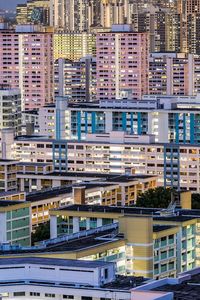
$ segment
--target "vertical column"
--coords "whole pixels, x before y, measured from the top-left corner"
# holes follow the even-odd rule
[[[78,140],[81,140],[81,111],[78,111],[77,114],[77,134]]]
[[[124,206],[125,206],[125,195],[126,197],[125,190],[125,186],[121,186],[121,205]]]
[[[56,238],[57,238],[57,216],[51,215],[50,218],[50,237],[51,239]]]
[[[86,218],[86,230],[89,230],[90,228],[90,218]]]
[[[102,219],[101,218],[97,218],[97,227],[101,227],[102,225]]]
[[[122,125],[123,131],[126,131],[126,112],[123,112],[122,115]]]
[[[175,115],[175,141],[178,145],[179,141],[179,115],[177,112]]]
[[[113,129],[113,120],[112,111],[106,111],[105,114],[105,133],[110,133]]]
[[[95,133],[96,131],[96,113],[94,112],[92,112],[92,133]]]
[[[194,129],[195,121],[194,114],[192,113],[190,113],[190,144],[193,144],[194,142]]]
[[[137,131],[138,135],[140,135],[142,131],[141,128],[141,112],[136,113],[138,114],[138,126]]]
[[[79,217],[73,217],[73,233],[75,233],[79,232]]]

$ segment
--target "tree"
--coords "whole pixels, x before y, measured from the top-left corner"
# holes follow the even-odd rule
[[[168,188],[160,187],[158,187],[154,189],[150,189],[139,195],[136,202],[136,206],[140,207],[159,208],[167,208],[169,204],[171,201],[171,195],[172,189]]]
[[[31,237],[32,245],[33,245],[37,242],[51,238],[50,237],[50,223],[48,220],[48,222],[38,225],[38,228],[37,226],[35,230],[32,234]]]
[[[192,195],[192,209],[200,209],[200,194],[195,193],[193,194]]]

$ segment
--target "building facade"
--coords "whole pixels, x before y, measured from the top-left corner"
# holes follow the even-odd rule
[[[67,97],[72,100],[70,101],[79,102],[92,101],[96,99],[96,59],[90,56],[86,56],[88,57],[83,58],[78,61],[73,61],[65,59],[59,59],[55,61],[54,68],[54,80],[55,96],[62,96]]]
[[[56,60],[60,58],[67,59],[74,61],[74,60],[78,60],[88,55],[95,56],[96,52],[96,36],[94,33],[80,32],[59,32],[54,34],[54,39],[53,44],[54,42],[53,48],[54,46],[54,60]]]
[[[9,89],[11,88],[4,86],[6,85],[2,85],[1,87],[0,85],[0,128],[1,130],[5,128],[13,128],[15,132],[15,135],[20,135],[22,132],[22,122],[21,105],[21,101],[22,103],[21,97],[20,90],[16,89]]]
[[[0,203],[0,219],[1,229],[0,240],[1,244],[4,243],[17,244],[23,246],[31,246],[31,218],[30,203],[23,201],[5,200],[7,201],[1,200]]]
[[[148,33],[134,33],[129,25],[114,25],[111,32],[97,33],[97,48],[96,52],[97,66],[97,100],[106,99],[111,100],[122,97],[133,99],[141,99],[143,94],[148,94],[148,57],[149,53],[148,40]]]
[[[0,41],[3,46],[0,52],[1,69],[0,74],[0,84],[9,84],[11,88],[20,88],[22,99],[22,109],[24,110],[37,109],[45,104],[53,102],[53,57],[53,37],[52,32],[45,31],[45,29],[41,29],[30,25],[25,25],[23,26],[17,26],[15,31],[11,30],[0,30]]]

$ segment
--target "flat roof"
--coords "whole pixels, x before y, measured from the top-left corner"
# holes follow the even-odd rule
[[[149,278],[145,278],[141,276],[135,277],[137,276],[129,276],[117,275],[115,280],[109,283],[103,285],[103,288],[108,289],[123,289],[128,290],[132,288],[137,286],[137,287],[142,285],[148,282],[146,281],[149,281]]]
[[[0,159],[0,163],[3,162],[9,162],[13,163],[14,162],[19,162],[17,160],[11,159]]]
[[[0,266],[8,265],[27,264],[38,264],[45,265],[60,266],[73,268],[95,268],[102,267],[108,265],[113,265],[113,263],[109,262],[99,261],[95,261],[77,260],[65,259],[49,258],[29,257],[21,257],[17,258],[6,258],[0,259]]]
[[[167,230],[173,228],[175,228],[175,226],[172,226],[168,225],[170,226],[166,225],[159,225],[155,224],[157,225],[153,225],[153,232],[159,232]]]
[[[129,174],[131,175],[125,174],[115,173],[105,173],[79,172],[55,172],[57,171],[46,174],[46,176],[52,176],[71,177],[84,177],[99,178],[103,178],[106,180],[114,181],[118,182],[135,180],[142,179],[146,179],[154,177],[158,177],[155,175],[135,174]]]
[[[27,203],[27,201],[22,201],[24,200],[19,201],[7,200],[0,200],[0,208],[3,207],[7,207],[11,206],[16,205]]]
[[[22,166],[45,166],[52,165],[52,163],[48,163],[38,162],[20,162],[18,163],[17,164],[17,165]]]
[[[137,176],[133,175],[129,176],[125,175],[114,175],[100,174],[100,177],[96,174],[89,174],[93,176],[89,176],[87,177],[92,177],[94,176],[97,180],[100,179],[104,180],[103,182],[101,181],[96,181],[76,183],[69,185],[52,188],[51,188],[47,190],[38,191],[27,194],[26,199],[31,202],[43,200],[58,196],[59,195],[72,193],[73,187],[85,187],[86,190],[96,188],[106,187],[114,185],[118,183],[124,183],[134,181],[136,181],[140,179],[146,179],[153,177],[157,177],[155,176],[146,175]],[[76,172],[75,177],[80,176],[83,180],[85,176],[85,172],[83,176],[81,173],[77,173]],[[46,174],[46,176],[52,176],[52,173],[48,173],[50,174]],[[73,172],[71,176],[74,176]],[[69,173],[65,173],[69,175],[70,177]],[[22,173],[17,173],[20,174]]]
[[[175,210],[175,213],[170,215],[164,215],[159,213],[163,213],[161,208],[145,208],[141,207],[119,206],[109,206],[87,205],[83,205],[73,204],[67,206],[61,207],[53,210],[62,211],[72,211],[87,212],[108,213],[118,213],[124,215],[145,215],[152,216],[154,220],[159,221],[165,221],[182,222],[191,220],[196,218],[200,218],[200,210],[189,210],[179,209]]]
[[[35,248],[31,249],[31,247],[28,249],[23,249],[23,246],[22,248],[12,249],[4,251],[5,250],[0,250],[0,255],[19,254],[19,255],[26,254],[48,253],[63,252],[76,252],[103,245],[124,240],[124,237],[120,234],[116,234],[114,240],[112,235],[114,230],[113,228],[109,229],[105,229],[104,231],[100,232],[96,231],[93,233],[88,233],[88,235],[80,238],[74,237],[75,238],[68,241],[65,241],[53,243],[53,242],[48,244],[45,248]]]
[[[113,206],[93,205],[82,205],[75,204],[66,206],[56,209],[56,210],[69,211],[91,212],[110,213],[132,214],[147,214],[147,215],[156,213],[159,209],[153,208],[143,208],[124,206]]]
[[[88,183],[82,182],[84,183],[71,185],[58,187],[47,189],[49,190],[38,191],[27,194],[26,199],[28,201],[29,201],[33,202],[47,199],[58,196],[64,194],[71,194],[73,190],[73,187],[85,187],[86,190],[89,189],[101,187],[113,186],[113,183],[106,183],[98,182],[94,182],[94,184],[90,183]]]
[[[199,274],[192,275],[190,279],[186,280],[181,283],[175,284],[166,284],[162,286],[152,289],[152,291],[171,292],[175,293],[174,294],[174,299],[176,300],[180,299],[185,300],[199,300],[200,298],[200,274],[198,273]],[[190,274],[190,271],[188,271],[188,274]]]

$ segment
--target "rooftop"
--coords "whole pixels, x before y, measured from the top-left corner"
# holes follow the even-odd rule
[[[135,174],[128,175],[124,174],[114,174],[108,173],[110,174],[104,173],[100,173],[74,172],[52,172],[45,175],[47,176],[74,177],[74,178],[78,177],[85,178],[96,178],[96,179],[100,178],[105,180],[106,181],[108,180],[114,182],[124,182],[133,180],[146,179],[154,177],[156,177],[155,175],[151,175]]]
[[[170,214],[163,215],[162,213],[161,215],[162,209],[158,208],[149,208],[121,206],[109,206],[87,205],[83,205],[73,204],[56,209],[54,210],[69,211],[89,212],[106,213],[113,213],[125,215],[147,215],[152,216],[154,220],[159,221],[159,220],[163,221],[178,222],[183,222],[191,220],[196,218],[200,218],[200,210],[195,210],[177,209],[174,214],[168,215]]]
[[[147,279],[141,276],[136,277],[134,276],[127,276],[117,275],[115,280],[111,282],[104,285],[103,288],[109,289],[107,288],[116,289],[125,289],[129,290],[131,288],[138,286],[140,286],[147,282],[150,279]]]
[[[73,187],[82,187],[84,186],[86,190],[97,188],[106,187],[114,185],[118,183],[123,183],[140,180],[141,179],[151,178],[153,176],[145,175],[130,175],[132,176],[124,175],[113,175],[99,174],[95,174],[89,173],[89,176],[84,173],[83,174],[79,173],[66,173],[68,177],[72,176],[76,178],[80,176],[81,178],[86,180],[86,177],[93,177],[97,179],[98,180],[99,178],[99,181],[86,182],[81,182],[80,184],[76,184],[57,187],[48,189],[41,191],[34,192],[27,194],[27,198],[26,196],[27,201],[31,201],[31,202],[43,200],[58,196],[64,194],[71,194],[73,189]],[[49,176],[51,177],[53,173],[48,173],[45,177]],[[20,163],[19,165],[24,165],[24,163]],[[46,164],[43,165],[46,166]],[[36,165],[38,164],[37,162]],[[35,175],[38,176],[40,175]]]
[[[112,263],[101,261],[92,261],[78,260],[74,260],[50,258],[29,257],[24,258],[22,257],[18,257],[20,258],[10,258],[0,259],[0,266],[7,265],[29,264],[38,264],[45,265],[58,266],[62,266],[76,268],[95,268],[102,267],[106,265],[112,264]]]
[[[8,163],[15,163],[18,161],[11,159],[0,159],[0,163],[5,163],[3,162]]]
[[[40,166],[44,167],[47,166],[52,165],[52,163],[48,163],[36,162],[20,162],[18,163],[17,164],[17,165],[22,166],[39,166],[40,168]]]
[[[0,203],[0,208],[3,207],[7,207],[15,205],[18,205],[22,203],[23,204],[28,202],[23,201],[19,201],[9,200],[1,200]]]
[[[169,225],[153,225],[153,232],[158,232],[166,230],[173,228],[175,227],[173,226],[169,226],[171,225],[167,226]]]
[[[52,240],[48,240],[41,243],[41,245],[34,247],[27,247],[25,248],[12,246],[4,249],[3,246],[0,251],[0,255],[11,254],[31,254],[43,253],[60,252],[77,252],[91,248],[111,243],[122,241],[124,240],[123,234],[118,234],[117,226],[110,225],[112,226],[107,225],[101,230],[97,229],[89,230],[82,231],[79,237],[77,234],[70,234],[72,235],[62,237],[62,236]]]
[[[199,300],[200,298],[200,284],[199,286],[200,280],[200,275],[199,273],[191,276],[191,278],[187,280],[187,279],[181,283],[175,284],[166,284],[153,289],[153,291],[172,292],[174,293],[174,300]],[[190,273],[190,272],[191,271],[187,272]]]
[[[73,190],[73,187],[82,187],[84,186],[86,190],[100,187],[105,187],[113,185],[111,184],[113,183],[109,183],[95,182],[94,184],[92,183],[88,183],[82,182],[84,183],[78,184],[70,185],[52,188],[46,190],[33,192],[28,194],[27,193],[26,200],[29,201],[33,202],[38,201],[48,199],[59,196],[60,195],[67,194],[71,194]]]

